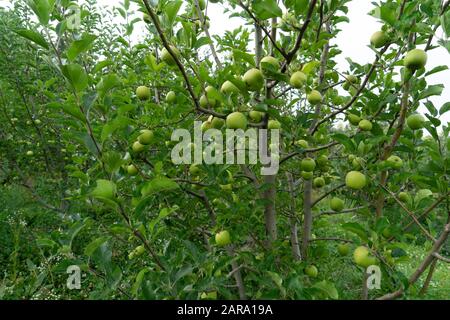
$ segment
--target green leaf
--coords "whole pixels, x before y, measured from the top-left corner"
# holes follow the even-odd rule
[[[57,0],[27,0],[27,5],[31,8],[38,18],[40,23],[45,26],[49,24],[50,16],[54,8],[55,2]]]
[[[446,35],[446,37],[450,37],[450,10],[447,10],[446,13],[441,16],[441,25]]]
[[[21,36],[33,42],[46,49],[49,49],[49,46],[44,37],[40,34],[34,31],[25,29],[22,29],[14,31]]]
[[[88,78],[84,70],[81,65],[75,64],[71,64],[63,66],[62,67],[62,72],[69,82],[77,92],[80,92],[87,88],[88,84]]]
[[[450,111],[450,102],[448,102],[444,104],[440,109],[440,115],[442,115],[447,112]]]
[[[122,82],[120,78],[115,74],[111,74],[104,76],[98,84],[96,88],[99,94],[99,96],[103,98],[109,91],[116,87],[117,87],[121,86]]]
[[[261,19],[262,20],[266,20],[271,18],[280,17],[282,16],[282,11],[280,7],[278,5],[276,0],[253,0],[252,3],[252,8],[257,18]]]
[[[99,237],[101,238],[97,238],[91,242],[85,247],[84,254],[88,256],[88,257],[92,257],[92,256],[97,249],[103,244],[110,239],[108,238],[110,237]]]
[[[330,298],[335,300],[339,299],[339,295],[337,290],[334,284],[326,281],[324,280],[313,285],[313,289],[314,288],[318,289],[324,293]]]
[[[96,40],[97,36],[92,35],[88,34],[85,34],[81,39],[73,42],[70,46],[66,53],[67,57],[71,62],[75,60],[78,55],[88,50],[92,47],[93,42]]]
[[[431,96],[439,96],[442,94],[444,87],[444,86],[440,84],[438,85],[432,85],[428,87],[428,88],[421,92],[419,96],[419,100],[421,100],[427,98]]]
[[[171,1],[167,3],[164,7],[164,12],[166,13],[168,22],[168,27],[171,27],[174,23],[176,17],[180,8],[181,8],[182,2],[183,1],[179,0],[177,1]]]
[[[347,150],[352,152],[356,150],[356,147],[354,143],[349,137],[344,134],[337,133],[337,134],[332,135],[332,139],[342,144]]]
[[[156,193],[160,192],[171,191],[179,188],[179,185],[174,181],[168,178],[164,177],[158,177],[146,183],[143,187],[141,191],[142,196],[147,196]]]
[[[363,226],[357,223],[346,223],[342,225],[342,228],[353,233],[354,233],[359,236],[362,240],[367,242],[368,241],[367,232]]]

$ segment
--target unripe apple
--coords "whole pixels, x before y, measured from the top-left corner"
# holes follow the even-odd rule
[[[231,240],[230,235],[228,231],[224,230],[216,234],[215,237],[216,244],[219,246],[226,246],[230,244],[231,242]]]
[[[176,102],[177,98],[176,93],[174,91],[170,91],[166,96],[165,101],[170,104],[174,104]]]
[[[389,41],[389,38],[387,34],[386,34],[382,31],[376,31],[371,37],[370,41],[372,45],[376,48],[380,48],[385,46]]]
[[[302,171],[301,174],[303,179],[306,180],[310,180],[312,179],[314,175],[313,172]]]
[[[407,124],[409,128],[413,130],[417,130],[423,128],[425,120],[423,116],[419,114],[412,114],[414,115],[410,115],[407,119]]]
[[[279,121],[275,120],[269,120],[268,125],[268,129],[270,130],[281,129],[281,123]]]
[[[176,65],[176,61],[166,48],[163,48],[161,52],[161,58],[167,65],[172,66]],[[171,45],[170,48],[177,58],[178,57],[180,53],[178,49],[175,47]]]
[[[139,245],[141,246],[136,247],[134,250],[136,256],[142,255],[145,251],[145,249],[144,245]]]
[[[138,138],[138,142],[143,145],[149,145],[153,141],[154,135],[153,131],[149,130],[142,130],[141,133]]]
[[[243,81],[246,83],[247,87],[250,91],[259,91],[263,88],[264,84],[264,78],[262,72],[258,69],[254,68],[249,70],[245,73],[243,77]]]
[[[350,171],[346,176],[345,183],[346,181],[346,186],[352,189],[359,190],[365,187],[367,182],[366,180],[366,176],[360,172],[358,171]]]
[[[314,159],[309,158],[306,158],[301,161],[301,170],[305,172],[313,172],[316,166],[316,161],[315,163]]]
[[[359,128],[363,131],[371,131],[373,127],[372,123],[368,120],[361,120],[359,123]]]
[[[211,98],[207,98],[207,96],[206,95],[202,95],[200,98],[199,102],[201,107],[203,108],[207,108],[212,107],[213,109],[216,105],[217,101],[215,99]]]
[[[133,152],[138,153],[140,153],[144,151],[145,149],[145,145],[142,144],[138,141],[137,141],[133,143],[132,148]]]
[[[136,96],[141,100],[148,100],[150,97],[151,93],[149,88],[145,86],[139,86],[136,90]]]
[[[138,174],[138,169],[134,166],[136,165],[130,164],[132,165],[127,166],[127,173],[132,176],[134,176]]]
[[[318,177],[314,179],[313,184],[315,188],[321,188],[326,185],[326,182],[324,178],[322,177]]]
[[[295,145],[296,144],[299,147],[306,149],[309,148],[309,143],[305,140],[301,140],[303,139],[296,141]]]
[[[347,256],[350,252],[350,248],[349,244],[339,244],[337,248],[338,253],[342,256]]]
[[[247,119],[244,114],[243,114],[239,112],[235,112],[228,115],[226,120],[226,124],[228,129],[240,129],[245,130],[247,127],[247,123],[248,125]]]
[[[332,198],[330,202],[330,206],[331,210],[338,212],[341,212],[344,208],[345,206],[344,201],[339,198],[335,197],[333,198]]]
[[[354,162],[352,161],[356,159],[356,156],[352,154],[351,153],[348,157],[348,161],[350,162]]]
[[[307,76],[302,72],[300,71],[296,71],[298,72],[293,73],[290,79],[290,85],[295,88],[300,89],[304,86],[307,80]]]
[[[207,130],[208,130],[212,128],[212,122],[208,120],[204,122],[203,122],[201,126],[201,129],[204,134]]]
[[[318,276],[318,271],[317,267],[313,266],[315,265],[310,265],[305,268],[305,274],[309,276],[310,277],[314,278]]]
[[[316,90],[312,90],[307,96],[307,99],[309,103],[313,105],[317,105],[317,104],[321,103],[323,98],[320,92]]]
[[[115,198],[117,192],[117,188],[114,182],[108,180],[100,179],[96,181],[97,185],[96,188],[92,191],[91,195],[98,198],[102,198],[112,200]]]
[[[199,6],[202,11],[205,10],[206,6],[205,0],[198,0],[198,2]]]
[[[195,164],[192,164],[189,169],[189,173],[193,176],[197,176],[201,173],[201,169]]]
[[[238,87],[234,85],[231,81],[225,81],[222,86],[221,89],[221,91],[225,94],[234,94],[239,92],[239,91]]]
[[[327,156],[325,155],[320,155],[316,160],[316,161],[319,166],[320,167],[324,167],[328,165],[329,161]]]
[[[359,78],[354,75],[347,75],[346,78],[346,82],[350,84],[355,84],[359,83]]]
[[[414,49],[410,51],[409,51],[406,56],[404,60],[404,63],[405,67],[411,70],[417,70],[422,68],[426,65],[428,57],[426,52],[420,49]]]
[[[213,128],[217,129],[221,129],[224,125],[225,124],[225,120],[217,117],[214,117],[211,122]]]
[[[398,198],[401,202],[406,203],[412,202],[411,201],[412,199],[409,193],[407,192],[401,192],[398,194]]]
[[[252,122],[257,123],[261,122],[263,118],[264,114],[263,112],[253,110],[249,112],[249,118],[250,118]]]
[[[350,113],[347,116],[348,121],[353,125],[359,125],[359,124],[361,120],[362,119],[358,116],[354,114]]]
[[[27,150],[26,155],[30,157],[34,155],[34,152],[32,151],[28,151]]]
[[[361,246],[357,248],[356,248],[353,254],[353,257],[356,264],[362,267],[366,268],[372,265],[376,265],[376,258],[374,257],[369,256],[369,251],[366,247],[362,246]]]
[[[384,228],[382,232],[382,236],[387,239],[391,237],[392,237],[392,233],[390,228],[389,227],[385,227],[387,228]]]
[[[398,169],[402,168],[403,164],[403,162],[401,158],[397,156],[393,155],[394,156],[390,156],[386,161],[386,162],[390,167],[394,169]]]
[[[352,165],[355,170],[360,170],[362,167],[364,163],[364,160],[362,158],[358,157],[354,157],[353,162],[352,160]]]
[[[36,125],[40,125],[42,123],[40,119],[37,119],[34,121]]]
[[[279,60],[274,57],[270,56],[267,56],[263,58],[260,63],[260,69],[265,77],[269,76],[272,69],[277,70],[280,68],[280,64]],[[266,66],[269,65],[273,67],[274,68],[270,68]]]

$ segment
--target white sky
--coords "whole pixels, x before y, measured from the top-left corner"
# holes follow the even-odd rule
[[[374,57],[373,51],[368,47],[370,36],[376,31],[380,30],[381,25],[377,20],[367,14],[373,7],[370,1],[366,0],[353,0],[348,4],[349,10],[348,17],[351,23],[342,23],[338,26],[343,30],[333,42],[338,44],[342,53],[337,60],[339,69],[345,72],[348,68],[347,57],[360,64],[365,64],[373,61]],[[211,34],[219,35],[223,34],[226,30],[232,30],[238,27],[243,21],[238,18],[229,18],[224,14],[222,5],[210,3],[208,7],[208,15],[211,21],[211,25],[210,30]],[[446,86],[441,97],[431,97],[431,99],[438,111],[444,103],[450,101],[450,70],[449,70],[432,75],[427,78],[429,84],[443,84]],[[427,66],[428,70],[440,65],[450,65],[450,56],[448,52],[445,48],[438,48],[429,52],[429,58]],[[98,4],[102,6],[111,6],[118,5],[123,1],[115,0],[97,0]],[[132,38],[139,39],[139,34],[145,31],[143,23],[138,23]],[[442,124],[444,124],[450,121],[450,111],[441,117]],[[9,0],[0,0],[0,6],[8,4]],[[425,114],[428,110],[423,106],[420,111]],[[443,33],[440,28],[438,32],[438,37],[442,37]]]

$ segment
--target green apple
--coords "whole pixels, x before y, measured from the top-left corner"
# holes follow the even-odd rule
[[[316,167],[316,162],[311,158],[303,158],[301,162],[301,170],[305,172],[313,172]]]
[[[259,69],[254,68],[249,70],[245,73],[243,77],[243,81],[246,83],[247,87],[250,91],[259,91],[263,88],[264,84],[264,77],[262,73]]]
[[[345,205],[343,200],[339,198],[335,197],[333,198],[332,198],[330,202],[330,206],[331,210],[335,211],[336,212],[340,212],[344,209]]]
[[[214,108],[216,106],[217,102],[215,99],[211,98],[207,98],[207,96],[206,95],[202,95],[200,98],[199,102],[201,107],[203,108],[207,108],[211,107]]]
[[[145,86],[139,86],[136,90],[136,96],[141,100],[148,100],[150,97],[151,93],[149,88]]]
[[[207,130],[208,130],[212,128],[212,122],[208,120],[204,122],[203,122],[201,126],[201,129],[204,134]]]
[[[352,171],[347,174],[345,180],[347,188],[348,187],[352,189],[359,190],[365,187],[367,183],[365,175],[358,171]]]
[[[352,160],[352,165],[355,170],[359,170],[363,167],[364,161],[362,158],[358,157],[354,157],[353,162]]]
[[[93,197],[106,199],[113,200],[115,197],[117,192],[117,188],[114,182],[108,180],[100,179],[96,181],[96,188],[90,193]]]
[[[140,153],[144,151],[145,149],[145,145],[142,144],[138,141],[137,141],[133,143],[132,148],[133,152],[138,153]]]
[[[323,98],[320,92],[316,90],[312,90],[307,96],[307,99],[309,103],[313,105],[317,105],[317,104],[321,103]]]
[[[325,155],[320,155],[316,160],[317,163],[319,167],[324,167],[328,165],[329,161],[327,156]]]
[[[295,145],[296,144],[299,147],[306,149],[309,148],[309,143],[305,140],[301,140],[303,139],[296,141]]]
[[[409,51],[406,56],[404,60],[404,63],[405,67],[411,70],[417,70],[422,68],[426,65],[428,57],[426,52],[420,49],[414,49],[410,51]]]
[[[313,184],[315,188],[321,188],[326,185],[326,182],[324,178],[322,177],[318,177],[314,179]]]
[[[303,171],[301,173],[303,179],[306,180],[310,180],[312,179],[314,175],[313,172]]]
[[[370,41],[372,45],[376,48],[380,48],[385,46],[389,41],[389,38],[387,34],[386,34],[382,31],[376,31],[371,37]]]
[[[354,75],[348,75],[344,78],[346,78],[346,83],[351,84],[355,84],[359,83],[359,78]]]
[[[135,165],[131,164],[132,165],[127,166],[127,173],[132,176],[134,176],[138,174],[138,171]]]
[[[349,122],[353,125],[359,125],[359,124],[361,120],[361,118],[357,115],[350,113],[348,115],[347,113],[347,118]]]
[[[193,176],[196,176],[200,175],[201,171],[201,170],[197,165],[193,164],[192,164],[189,169],[189,173]]]
[[[281,129],[281,123],[279,121],[275,120],[269,120],[268,123],[268,129],[270,130]]]
[[[403,164],[403,162],[401,158],[397,156],[393,155],[386,160],[386,162],[391,168],[398,169],[402,168]]]
[[[278,59],[274,57],[270,56],[267,56],[263,58],[260,63],[260,70],[262,71],[263,75],[267,77],[270,73],[272,69],[278,70],[280,67],[280,63]],[[274,68],[268,68],[267,65],[269,65],[273,67]]]
[[[26,155],[30,157],[34,155],[34,152],[32,151],[28,151],[27,150]]]
[[[170,91],[166,96],[165,101],[170,104],[174,104],[176,102],[177,98],[176,93],[174,91]]]
[[[366,268],[372,265],[376,265],[376,258],[374,257],[369,256],[369,251],[366,247],[362,246],[361,246],[357,248],[356,248],[353,254],[353,257],[356,264],[362,267]]]
[[[36,125],[40,125],[42,123],[40,119],[37,119],[34,121]]]
[[[414,115],[410,115],[407,119],[407,124],[409,128],[413,130],[417,130],[423,128],[425,120],[423,116],[419,114],[412,114]]]
[[[314,278],[318,276],[318,270],[316,266],[312,265],[305,267],[305,271],[304,269],[306,275],[312,278]]]
[[[401,202],[406,203],[412,202],[411,201],[412,199],[410,194],[407,192],[401,192],[398,194],[398,198]]]
[[[217,129],[221,129],[224,125],[225,124],[225,120],[217,117],[214,117],[211,122],[213,128]]]
[[[371,131],[373,127],[372,123],[368,120],[361,120],[359,123],[359,128],[363,131]]]
[[[290,79],[290,85],[295,88],[300,89],[304,86],[307,80],[307,76],[302,72],[300,71],[296,71],[298,72],[293,73]]]
[[[352,154],[348,155],[348,160],[349,162],[353,162],[354,159],[355,161],[356,157],[356,156]]]
[[[248,125],[247,119],[245,115],[239,112],[235,112],[230,114],[229,114],[226,119],[226,125],[228,129],[240,129],[245,130],[247,127],[247,123]]]
[[[230,94],[228,95],[234,94],[239,92],[239,91],[238,87],[234,85],[231,81],[225,81],[222,86],[221,88],[221,92],[222,92],[225,94]]]
[[[153,131],[149,130],[143,130],[139,132],[141,133],[138,138],[138,142],[143,145],[149,145],[153,141],[154,135]]]
[[[390,228],[389,227],[385,227],[387,228],[384,228],[382,232],[382,236],[387,239],[391,237],[392,237],[392,233]]]
[[[172,66],[176,65],[176,61],[174,58],[166,48],[163,48],[161,52],[161,58],[167,65]],[[179,54],[180,54],[179,50],[175,47],[171,45],[170,48],[177,58],[178,58]]]
[[[220,232],[215,235],[215,241],[218,246],[226,246],[230,244],[231,242],[231,240],[229,232],[226,230]]]
[[[347,256],[350,252],[350,245],[346,243],[347,244],[340,244],[337,246],[337,250],[340,255],[343,256]]]
[[[258,111],[253,110],[249,112],[249,118],[250,118],[252,122],[256,123],[260,123],[262,120],[264,116],[264,113],[259,111]]]

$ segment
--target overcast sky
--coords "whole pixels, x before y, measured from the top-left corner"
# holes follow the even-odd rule
[[[353,0],[348,4],[349,10],[348,17],[351,23],[342,23],[339,25],[342,31],[334,42],[337,43],[342,51],[341,55],[338,59],[338,67],[341,71],[345,71],[349,68],[345,57],[349,57],[354,61],[361,64],[365,64],[373,61],[374,57],[374,53],[368,46],[370,36],[376,31],[380,30],[381,25],[376,19],[368,15],[368,12],[374,8],[370,0]],[[208,14],[211,20],[211,26],[210,31],[212,34],[221,35],[227,30],[232,30],[238,27],[242,22],[239,18],[229,18],[224,14],[222,5],[210,3],[208,9]],[[444,84],[446,87],[441,97],[432,97],[431,100],[439,111],[442,105],[450,100],[450,69],[431,76],[427,78],[429,84]],[[430,70],[439,65],[450,65],[450,56],[447,50],[443,48],[439,48],[429,52],[429,58],[427,68]],[[121,2],[117,0],[98,0],[99,5],[106,6],[112,6]],[[144,32],[143,23],[136,24],[136,29],[134,35],[134,39],[139,39],[139,33]],[[450,122],[450,111],[441,118],[442,123]],[[0,0],[0,5],[10,2],[7,0]],[[442,37],[443,33],[440,28],[438,32],[438,37]],[[419,110],[423,113],[428,111],[423,107]]]

